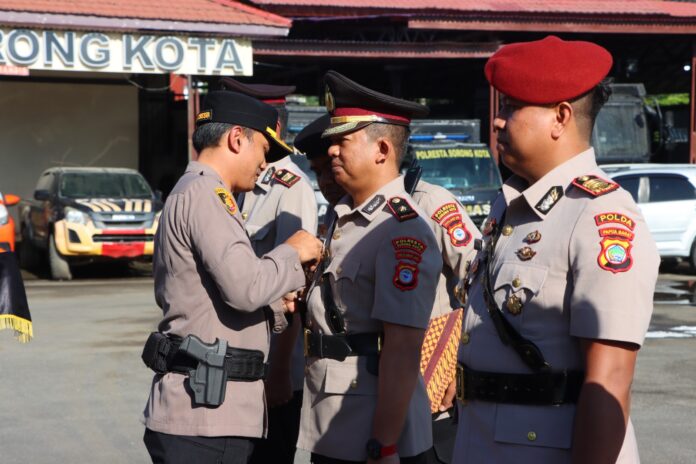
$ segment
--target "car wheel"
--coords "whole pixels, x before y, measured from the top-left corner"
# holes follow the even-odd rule
[[[696,240],[695,240],[692,245],[690,254],[689,259],[690,268],[691,272],[696,273]]]
[[[33,270],[38,267],[40,258],[37,249],[32,243],[25,228],[23,229],[21,235],[22,239],[19,248],[19,257],[20,267],[29,270]]]
[[[71,280],[72,276],[69,264],[65,258],[59,253],[55,244],[55,240],[53,234],[49,238],[49,263],[52,280]]]

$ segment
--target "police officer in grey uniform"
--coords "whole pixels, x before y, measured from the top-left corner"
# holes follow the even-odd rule
[[[416,184],[406,186],[415,202],[427,215],[443,259],[443,265],[438,283],[436,296],[430,319],[443,318],[445,330],[433,333],[433,339],[428,339],[424,348],[428,353],[428,361],[421,360],[421,373],[430,380],[429,396],[431,401],[430,409],[433,414],[433,448],[428,452],[427,463],[452,463],[452,454],[457,426],[451,415],[455,393],[454,370],[456,366],[454,358],[448,359],[439,356],[447,343],[458,342],[457,338],[452,341],[447,338],[448,333],[458,337],[459,332],[449,326],[461,327],[461,311],[452,313],[462,305],[454,294],[457,283],[465,277],[468,264],[475,253],[474,242],[482,235],[452,193],[441,187],[408,175],[408,181]],[[331,119],[328,114],[312,122],[299,133],[295,140],[295,147],[306,154],[317,177],[319,187],[333,209],[346,192],[336,183],[331,167],[331,159],[328,154],[330,139],[320,137],[324,131],[330,127]],[[446,380],[440,379],[435,364],[447,371]],[[456,322],[448,321],[451,316]]]
[[[242,218],[257,256],[262,256],[283,242],[298,230],[305,230],[315,236],[317,231],[317,206],[314,192],[306,174],[287,156],[270,164],[261,172],[253,190],[241,193],[238,198]],[[293,464],[298,433],[302,396],[304,361],[301,339],[298,335],[300,328],[300,320],[296,314],[293,324],[286,331],[271,338],[270,370],[266,383],[266,395],[269,406],[269,425],[268,438],[257,443],[251,461],[255,464],[270,462],[281,464]],[[295,91],[295,86],[282,86],[262,84],[246,84],[232,78],[222,78],[223,87],[256,98],[274,107],[279,113],[277,134],[285,140],[288,119],[285,96]]]
[[[313,463],[376,462],[423,462],[424,454],[432,445],[431,422],[427,396],[419,368],[419,351],[434,299],[442,261],[434,236],[423,213],[406,193],[398,169],[405,145],[408,124],[413,116],[427,114],[427,107],[372,91],[331,70],[325,77],[327,88],[327,107],[332,115],[331,126],[323,135],[331,137],[330,155],[335,179],[349,193],[336,206],[336,225],[329,235],[326,256],[309,292],[305,343],[307,358],[301,427],[298,446],[311,452]],[[374,125],[396,126],[392,128],[370,128]],[[381,135],[383,130],[393,129],[388,136]]]
[[[490,58],[484,70],[491,85],[501,92],[501,106],[494,120],[501,159],[515,175],[506,181],[483,228],[484,238],[467,280],[468,301],[459,356],[459,425],[454,460],[463,463],[639,463],[634,430],[629,415],[631,386],[636,358],[649,324],[659,263],[658,251],[638,207],[629,194],[607,178],[597,165],[590,141],[595,117],[608,96],[608,87],[602,82],[612,66],[612,57],[604,48],[586,41],[564,41],[552,35],[542,40],[506,45]]]
[[[304,285],[306,277],[301,265],[319,259],[321,242],[303,230],[260,258],[256,257],[247,236],[232,192],[250,191],[266,162],[286,156],[290,149],[274,135],[277,113],[273,108],[250,97],[232,92],[220,91],[210,93],[196,119],[197,128],[192,139],[200,157],[191,163],[167,199],[155,240],[154,271],[156,300],[164,314],[157,333],[151,335],[143,352],[143,360],[156,372],[144,414],[146,429],[144,440],[154,462],[246,463],[255,440],[265,434],[267,426],[263,382],[266,372],[271,327],[281,331],[287,324],[281,310],[289,304],[282,298]],[[270,304],[276,310],[270,315],[258,309]]]

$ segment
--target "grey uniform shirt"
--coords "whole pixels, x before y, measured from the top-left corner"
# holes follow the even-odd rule
[[[613,340],[641,345],[648,327],[653,307],[653,295],[658,271],[659,257],[655,244],[638,208],[629,194],[611,182],[605,182],[603,192],[590,193],[573,181],[582,176],[608,177],[596,165],[594,151],[590,149],[561,164],[530,187],[516,175],[508,180],[494,204],[486,225],[496,222],[503,230],[492,258],[491,284],[495,302],[519,333],[537,345],[554,370],[584,370],[578,338]],[[572,404],[556,406],[532,406],[471,401],[459,407],[459,423],[454,462],[527,463],[570,463],[576,405]],[[501,343],[484,303],[481,276],[485,271],[483,261],[474,261],[463,330],[467,335],[460,346],[459,360],[474,370],[507,373],[531,373],[512,348]],[[630,422],[618,463],[635,463],[639,461],[633,428]],[[484,224],[484,241],[491,238]]]
[[[191,162],[166,201],[156,236],[153,263],[156,302],[163,312],[163,318],[159,325],[160,332],[182,336],[194,334],[206,343],[213,343],[217,338],[226,340],[231,347],[259,350],[267,357],[270,337],[269,326],[264,311],[256,309],[280,299],[282,295],[304,285],[304,275],[297,252],[291,246],[281,245],[259,259],[254,253],[233,200],[214,169],[197,162]],[[192,406],[192,397],[185,385],[187,377],[176,372],[163,375],[155,375],[144,414],[146,427],[157,432],[182,435],[262,437],[266,432],[266,415],[263,382],[227,382],[225,402],[219,407]]]
[[[437,243],[425,215],[404,190],[403,178],[399,177],[384,186],[361,205],[351,208],[349,197],[345,197],[335,208],[337,222],[329,248],[330,261],[324,274],[332,287],[335,303],[344,316],[347,333],[368,333],[383,332],[383,322],[421,328],[426,328],[430,317],[442,263]],[[377,400],[378,377],[368,372],[365,357],[348,357],[342,362],[331,359],[308,358],[298,447],[321,455],[344,460],[366,460],[365,446],[372,434],[372,423]],[[413,394],[398,447],[401,456],[414,456],[432,447],[430,407],[421,375]],[[331,334],[327,321],[321,286],[317,284],[308,297],[308,323],[312,331]],[[388,203],[392,197],[399,197],[401,202],[408,202],[418,216],[401,222],[390,211]]]
[[[318,219],[316,198],[307,176],[288,156],[276,162],[269,164],[261,174],[253,191],[244,193],[240,199],[242,215],[245,227],[257,256],[261,256],[284,242],[297,231],[303,229],[316,236]],[[297,338],[291,361],[291,374],[293,391],[302,390],[304,360],[301,336]]]
[[[424,181],[420,181],[412,195],[413,199],[429,218],[429,222],[441,251],[443,262],[443,266],[439,281],[436,299],[432,311],[431,318],[435,318],[462,306],[454,295],[454,288],[459,281],[465,277],[467,264],[475,254],[474,241],[481,237],[481,233],[469,217],[452,193],[440,186],[434,185]]]

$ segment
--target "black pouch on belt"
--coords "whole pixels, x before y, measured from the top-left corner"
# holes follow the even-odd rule
[[[152,332],[147,340],[142,353],[141,358],[146,366],[159,374],[163,374],[168,372],[168,359],[174,354],[172,351],[172,342],[167,336],[159,332]]]

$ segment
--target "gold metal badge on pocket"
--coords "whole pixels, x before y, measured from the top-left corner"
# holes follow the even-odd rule
[[[506,302],[506,306],[509,312],[513,315],[518,315],[522,312],[523,304],[521,300],[518,296],[513,294],[509,296]]]

